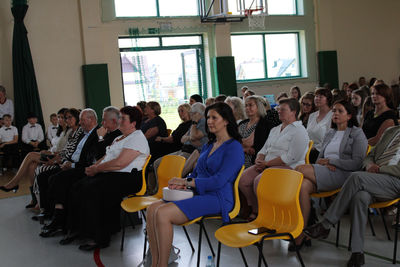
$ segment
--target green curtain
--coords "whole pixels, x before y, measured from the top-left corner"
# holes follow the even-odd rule
[[[15,122],[20,131],[27,122],[26,116],[30,113],[34,113],[38,118],[38,122],[43,126],[43,117],[33,63],[26,28],[23,21],[28,9],[28,6],[25,1],[13,1],[11,10],[14,17],[14,25],[12,51],[13,73],[14,96],[15,116]]]

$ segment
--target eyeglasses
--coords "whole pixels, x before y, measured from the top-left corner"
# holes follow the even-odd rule
[[[309,103],[302,102],[301,105],[305,106],[310,107],[313,105]]]

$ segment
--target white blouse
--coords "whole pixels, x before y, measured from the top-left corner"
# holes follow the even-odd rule
[[[301,121],[296,121],[286,126],[283,130],[281,130],[282,124],[275,127],[271,130],[267,140],[263,147],[258,154],[262,154],[265,155],[265,161],[268,161],[281,156],[282,161],[287,165],[293,168],[301,164],[305,164],[305,156],[307,152],[308,148],[309,138],[306,130],[303,125]]]
[[[124,168],[114,172],[131,172],[134,167],[139,171],[142,170],[144,164],[147,158],[150,153],[148,142],[146,138],[141,130],[136,130],[125,138],[117,142],[122,136],[122,135],[116,138],[111,145],[106,148],[106,154],[104,158],[101,163],[107,162],[117,158],[121,153],[123,149],[131,149],[140,152],[140,155],[138,156],[130,163]]]
[[[329,143],[326,147],[324,151],[324,158],[333,159],[338,159],[340,158],[339,153],[340,146],[344,135],[345,131],[336,131],[335,135],[333,137]]]
[[[314,141],[313,147],[319,151],[321,150],[324,137],[327,132],[330,128],[331,125],[332,111],[329,111],[321,121],[317,122],[317,119],[319,115],[319,111],[317,111],[311,114],[310,114],[307,126],[307,130],[309,138]]]

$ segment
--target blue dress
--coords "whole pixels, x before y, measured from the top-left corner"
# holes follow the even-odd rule
[[[221,214],[224,222],[228,222],[229,218],[228,213],[232,210],[234,202],[233,189],[233,185],[239,171],[244,163],[244,154],[242,146],[237,140],[231,139],[224,143],[209,156],[213,144],[205,144],[202,149],[201,153],[194,171],[188,176],[195,178],[195,194],[193,198],[174,202],[183,212],[189,220],[205,215],[216,214]]]

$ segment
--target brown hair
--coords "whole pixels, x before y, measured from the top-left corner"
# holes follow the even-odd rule
[[[332,105],[332,101],[333,97],[331,91],[329,89],[323,88],[319,88],[315,90],[315,95],[321,95],[326,97],[327,99],[327,104],[330,108]]]
[[[377,94],[385,98],[386,104],[389,108],[394,109],[393,102],[393,98],[392,89],[387,85],[383,83],[375,85],[371,88],[374,88],[377,92]]]
[[[155,113],[156,116],[157,114],[157,116],[161,114],[161,107],[159,103],[155,101],[149,101],[146,105],[152,109]]]

